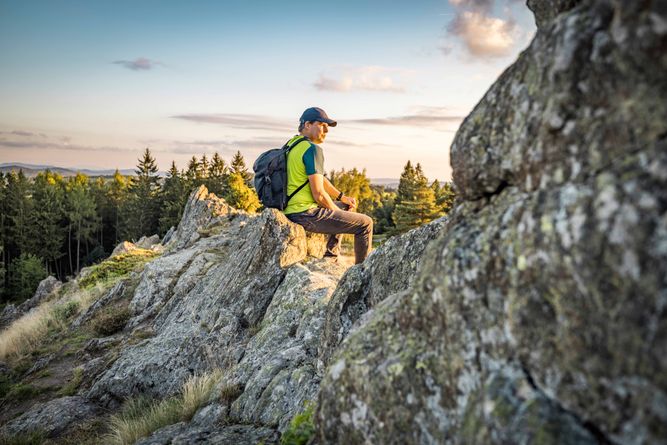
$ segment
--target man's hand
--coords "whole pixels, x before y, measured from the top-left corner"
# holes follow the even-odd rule
[[[355,198],[347,196],[344,195],[341,199],[341,202],[348,205],[349,207],[349,211],[352,211],[356,210],[357,204],[357,202]]]

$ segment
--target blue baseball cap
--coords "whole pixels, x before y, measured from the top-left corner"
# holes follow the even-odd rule
[[[336,121],[329,118],[325,111],[323,109],[316,107],[312,107],[305,110],[302,115],[300,119],[300,123],[311,122],[323,122],[328,124],[329,126],[334,127],[338,124]]]

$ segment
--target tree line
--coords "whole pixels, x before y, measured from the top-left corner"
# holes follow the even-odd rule
[[[184,170],[179,170],[173,161],[165,177],[159,177],[157,163],[148,148],[139,159],[133,176],[121,175],[118,170],[110,177],[89,177],[83,174],[65,178],[48,170],[29,180],[20,170],[0,175],[0,302],[20,302],[33,295],[37,283],[50,273],[62,280],[79,272],[81,268],[106,258],[118,243],[124,240],[138,240],[141,236],[156,234],[163,235],[180,221],[188,197],[192,190],[202,184],[236,208],[252,212],[260,210],[261,206],[252,184],[253,176],[240,152],[236,152],[229,164],[216,153],[210,158],[193,156]],[[450,186],[434,181],[429,185],[420,165],[408,162],[403,170],[397,190],[371,184],[365,170],[349,170],[331,171],[328,176],[337,188],[358,200],[359,211],[374,217],[376,234],[395,235],[428,222],[446,213],[453,203],[454,195]]]
[[[89,177],[81,173],[67,178],[46,169],[31,180],[25,176],[22,170],[0,174],[0,302],[21,302],[32,295],[38,282],[49,274],[61,279],[78,274],[81,268],[107,257],[118,243],[124,240],[138,240],[142,235],[163,234],[179,222],[190,190],[202,184],[235,207],[253,212],[259,208],[260,204],[251,184],[252,177],[240,152],[235,153],[229,165],[216,153],[209,159],[205,156],[191,158],[185,170],[179,171],[173,161],[165,178],[159,178],[157,163],[148,148],[138,161],[134,176],[125,176],[116,171],[112,177]]]

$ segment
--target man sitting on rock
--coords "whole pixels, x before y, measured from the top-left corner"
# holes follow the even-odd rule
[[[288,195],[301,188],[290,200],[284,212],[291,221],[301,225],[309,232],[330,234],[325,257],[337,257],[340,252],[341,234],[354,234],[355,263],[359,264],[370,254],[372,243],[373,220],[368,216],[354,212],[357,205],[355,198],[346,196],[332,185],[325,176],[323,149],[318,145],[324,142],[329,127],[335,127],[337,122],[329,118],[322,108],[313,107],[305,110],[301,116],[298,129],[299,133],[288,142],[291,148],[287,159]]]

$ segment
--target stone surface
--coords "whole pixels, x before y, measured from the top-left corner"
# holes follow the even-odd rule
[[[131,252],[137,248],[135,244],[131,242],[127,241],[122,241],[115,247],[110,256],[111,257],[113,257]]]
[[[122,400],[136,394],[164,397],[176,393],[190,375],[205,372],[217,367],[226,368],[235,364],[245,352],[244,347],[250,335],[250,328],[261,321],[285,275],[288,267],[306,258],[307,244],[303,228],[291,223],[278,211],[270,209],[255,217],[230,210],[223,214],[218,209],[227,207],[222,201],[200,189],[192,195],[181,223],[189,231],[178,229],[172,247],[166,254],[150,263],[144,269],[130,305],[135,316],[128,322],[128,329],[149,326],[155,335],[136,344],[124,347],[116,361],[94,384],[88,395],[108,406],[114,406]],[[208,218],[203,215],[205,209],[218,216]],[[207,231],[204,235],[200,224],[204,224]],[[176,245],[188,246],[175,250]],[[187,219],[194,218],[197,224]]]
[[[355,322],[381,301],[391,294],[408,289],[413,282],[425,248],[439,233],[444,226],[445,217],[399,236],[392,237],[376,250],[361,264],[350,269],[338,285],[327,308],[327,316],[319,350],[320,367],[328,364],[330,356],[350,331]]]
[[[326,306],[336,286],[346,267],[338,263],[323,259],[292,266],[276,291],[256,334],[244,346],[244,353],[240,361],[225,373],[218,389],[240,387],[240,392],[230,405],[229,421],[244,424],[250,423],[274,426],[283,431],[292,417],[304,410],[304,403],[314,401],[321,377],[317,371],[317,350],[324,323]]]
[[[42,405],[38,405],[29,411],[9,422],[0,429],[0,434],[7,436],[34,433],[32,432],[40,431],[44,433],[46,437],[55,437],[60,435],[68,429],[73,424],[90,418],[98,414],[98,409],[92,404],[81,397],[75,396],[71,396],[52,400]]]
[[[667,162],[667,25],[667,9],[662,2],[588,1],[545,20],[530,46],[493,86],[460,127],[452,146],[455,186],[462,200],[452,211],[441,236],[428,246],[414,286],[382,301],[337,349],[322,383],[317,418],[320,443],[580,443],[667,444]]]
[[[0,316],[0,329],[6,327],[14,321],[35,307],[46,298],[56,292],[62,287],[62,283],[53,276],[49,276],[40,282],[33,296],[19,305],[8,304],[3,310],[2,314]]]
[[[229,206],[224,200],[209,192],[205,186],[202,185],[191,194],[186,204],[182,218],[175,232],[171,237],[166,247],[172,250],[181,249],[190,245],[201,238],[201,231],[206,229],[207,227],[238,213],[243,213]]]
[[[198,443],[216,445],[255,445],[259,444],[270,445],[277,445],[279,442],[279,434],[274,430],[264,427],[249,425],[216,426],[200,427],[193,427],[185,423],[174,424],[157,431],[149,437],[137,442],[136,445],[188,445]]]

